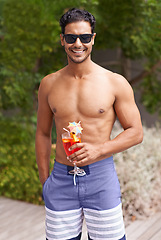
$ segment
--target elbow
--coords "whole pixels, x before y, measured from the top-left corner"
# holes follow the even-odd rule
[[[137,140],[136,144],[138,144],[142,143],[143,139],[143,129],[141,129],[137,132],[136,137],[136,142]]]
[[[132,136],[133,146],[138,144],[142,143],[143,139],[143,131],[142,127],[138,127],[140,128],[133,128],[132,132],[130,133],[132,133],[131,138]]]

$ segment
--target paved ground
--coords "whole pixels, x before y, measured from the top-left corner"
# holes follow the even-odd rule
[[[4,198],[0,198],[0,239],[3,240],[43,240],[45,239],[44,228],[44,207],[42,206],[37,206],[30,204],[22,202],[12,200]]]
[[[161,212],[159,212],[144,220],[138,220],[134,222],[129,226],[128,227],[126,233],[127,231],[127,240],[161,240]]]
[[[0,240],[45,240],[45,226],[44,222],[45,216],[44,206],[38,206],[31,204],[19,201],[17,201],[1,197],[0,200]],[[126,231],[127,235],[127,240],[161,240],[161,211],[152,217],[143,221],[136,221],[127,227]],[[84,224],[83,229],[83,235],[81,240],[87,240],[86,228]]]
[[[0,198],[0,240],[45,240],[45,213],[44,206],[38,206],[31,204],[19,201],[17,201],[5,198],[1,197],[3,198]],[[82,239],[80,240],[86,240],[86,228],[87,227],[83,226],[83,232]]]

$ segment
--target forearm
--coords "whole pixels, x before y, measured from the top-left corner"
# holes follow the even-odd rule
[[[106,142],[101,146],[101,155],[105,156],[111,154],[111,155],[117,153],[121,152],[129,148],[142,142],[143,136],[143,134],[142,129],[138,130],[137,130],[134,128],[128,128],[122,132],[117,136],[113,139]]]
[[[51,137],[49,136],[44,135],[38,132],[37,131],[36,136],[35,148],[36,150],[36,159],[38,167],[39,172],[39,176],[41,184],[43,185],[43,184],[48,177],[49,175],[49,166],[50,162],[51,146]]]

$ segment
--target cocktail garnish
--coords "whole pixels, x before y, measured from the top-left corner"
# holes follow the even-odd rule
[[[77,122],[79,123],[73,122],[69,122],[68,129],[71,131],[69,132],[74,132],[75,134],[82,133],[83,128],[81,126],[81,121]]]
[[[78,142],[79,140],[76,135],[75,132],[71,132],[70,134],[71,136],[74,140],[74,142]]]

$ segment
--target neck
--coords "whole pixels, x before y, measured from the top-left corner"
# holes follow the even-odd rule
[[[91,60],[90,58],[86,59],[84,62],[80,63],[76,63],[72,62],[69,58],[68,61],[68,69],[72,76],[74,76],[76,78],[81,78],[86,75],[90,74],[93,66],[94,64]]]

